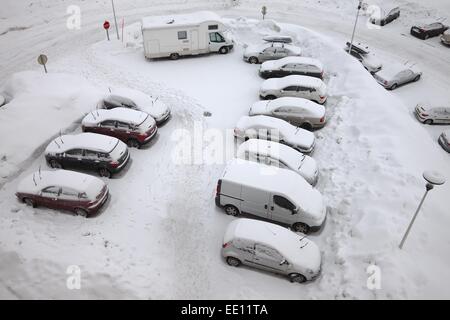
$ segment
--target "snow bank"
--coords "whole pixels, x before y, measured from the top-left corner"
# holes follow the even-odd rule
[[[0,135],[2,139],[0,151],[0,186],[27,166],[28,160],[32,159],[41,152],[51,139],[63,132],[71,131],[78,125],[78,121],[82,118],[84,114],[95,108],[98,101],[101,97],[101,93],[91,85],[83,78],[75,75],[34,72],[27,71],[12,75],[2,90],[10,102],[0,109]]]

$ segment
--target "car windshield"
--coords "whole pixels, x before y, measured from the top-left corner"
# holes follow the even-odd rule
[[[119,144],[119,140],[118,140],[115,145],[113,149],[112,149],[110,153],[111,157],[115,160],[118,160],[121,156],[123,153],[125,149],[120,147],[122,144]]]
[[[147,115],[147,116],[143,122],[138,125],[139,130],[143,132],[147,131],[152,125],[153,127],[154,122],[153,118],[151,116]]]

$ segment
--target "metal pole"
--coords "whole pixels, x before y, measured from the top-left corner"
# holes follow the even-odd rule
[[[108,29],[106,29],[107,39],[109,42],[110,40],[109,33]]]
[[[402,249],[408,235],[417,216],[420,210],[429,191],[430,190],[433,188],[433,185],[428,183],[426,186],[426,191],[422,198],[420,203],[409,225],[403,237],[399,246],[400,249]]]
[[[115,26],[117,37],[118,41],[119,39],[119,35],[117,22],[116,15],[115,11],[114,0],[111,0],[112,4],[113,14],[114,16]]]
[[[48,74],[47,69],[45,63],[43,66],[46,74],[47,72]]]
[[[363,2],[359,1],[357,13],[353,30],[352,34],[351,43],[350,41],[349,51],[347,52],[351,53],[351,50],[353,46],[353,42],[356,29],[359,16],[359,12],[361,8]]]

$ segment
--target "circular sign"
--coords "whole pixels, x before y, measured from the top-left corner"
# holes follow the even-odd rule
[[[40,55],[39,55],[37,60],[39,64],[44,65],[46,64],[48,59],[46,55],[42,54]]]
[[[103,24],[103,28],[107,30],[109,29],[110,25],[109,21],[105,21]]]
[[[445,182],[445,177],[440,174],[440,173],[436,171],[431,170],[429,171],[425,171],[423,174],[424,179],[428,182],[434,185],[443,185]]]

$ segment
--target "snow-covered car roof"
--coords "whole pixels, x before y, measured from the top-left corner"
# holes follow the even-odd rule
[[[254,53],[256,54],[261,52],[267,48],[273,47],[276,48],[283,48],[283,47],[289,50],[295,54],[300,55],[302,51],[303,50],[299,47],[288,44],[282,43],[267,43],[266,41],[266,43],[254,45],[249,45],[245,50],[245,54]]]
[[[154,16],[144,17],[142,20],[142,29],[152,29],[163,28],[173,26],[177,26],[198,25],[204,22],[211,21],[220,21],[221,19],[218,15],[212,12],[208,11],[202,11],[198,12],[184,14],[177,14]]]
[[[151,96],[143,92],[134,89],[122,87],[113,88],[110,93],[104,98],[107,99],[116,96],[122,97],[130,100],[134,102],[140,110],[148,113],[152,115],[157,117],[167,112],[169,108],[159,99]]]
[[[62,153],[72,149],[86,149],[105,153],[109,153],[116,147],[119,142],[120,141],[116,138],[104,135],[92,133],[82,133],[74,135],[63,135],[53,140],[47,147],[45,151],[46,154],[51,153]]]
[[[292,201],[298,201],[301,208],[307,212],[314,214],[321,214],[324,208],[322,196],[319,191],[313,188],[303,177],[291,170],[287,169],[267,166],[267,165],[241,159],[233,159],[227,165],[222,175],[222,179],[235,182],[242,183],[250,187],[270,191],[282,193],[291,198]]]
[[[95,110],[86,115],[81,124],[97,124],[102,122],[106,120],[121,121],[134,124],[135,125],[139,125],[147,119],[149,115],[144,112],[121,107],[112,109],[108,110],[102,109]]]
[[[267,105],[267,110],[273,110],[280,107],[285,107],[299,108],[306,111],[310,114],[318,117],[322,117],[325,112],[325,107],[310,100],[302,98],[292,97],[282,97],[272,100],[270,100]]]
[[[310,87],[325,88],[325,85],[323,81],[315,77],[304,76],[300,75],[290,75],[285,77],[279,78],[272,78],[264,81],[261,86],[261,90],[276,90],[284,88],[290,86],[305,86]]]
[[[46,171],[36,172],[24,178],[18,185],[17,192],[23,193],[36,194],[45,188],[53,186],[58,187],[68,188],[80,193],[85,193],[88,198],[94,200],[100,192],[105,186],[104,182],[98,178],[90,175],[68,170],[58,170],[54,171]]]
[[[265,244],[276,249],[282,255],[293,263],[300,264],[305,267],[311,269],[315,269],[319,265],[321,260],[320,251],[317,245],[303,235],[297,234],[285,228],[275,224],[257,220],[244,218],[240,218],[231,222],[228,226],[224,236],[224,244],[237,238],[240,239],[249,240],[253,242]]]
[[[264,37],[263,36],[263,40],[269,42],[273,42],[288,43],[292,43],[293,41],[292,37],[291,36],[283,35],[269,35]]]
[[[412,27],[415,27],[419,28],[423,30],[429,30],[438,29],[444,26],[444,24],[440,22],[435,22],[433,23],[420,25],[414,26]]]
[[[273,141],[258,139],[250,139],[239,145],[237,153],[238,157],[242,159],[245,155],[246,150],[250,153],[274,157],[272,158],[286,160],[290,163],[300,164],[302,160],[305,156],[304,154],[286,145]]]
[[[273,60],[264,62],[261,66],[261,69],[266,69],[279,68],[287,64],[299,64],[312,65],[317,67],[318,69],[323,70],[323,64],[318,60],[313,58],[305,57],[292,56],[288,56],[277,60]]]

